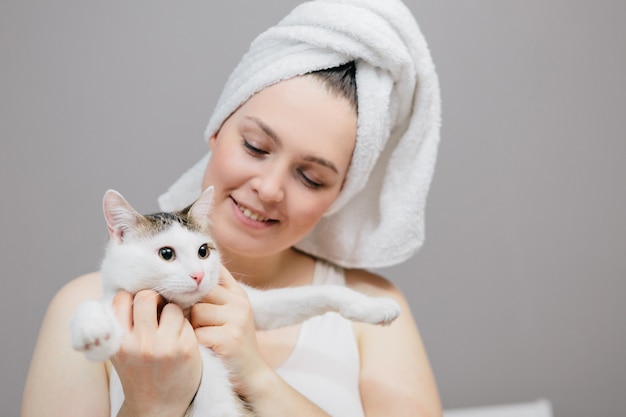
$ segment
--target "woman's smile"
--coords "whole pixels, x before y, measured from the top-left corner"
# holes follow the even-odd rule
[[[237,216],[237,218],[244,221],[246,225],[257,227],[266,227],[275,224],[280,221],[269,217],[264,213],[240,203],[231,196],[232,201],[235,209],[234,211]],[[243,215],[244,219],[241,218]]]

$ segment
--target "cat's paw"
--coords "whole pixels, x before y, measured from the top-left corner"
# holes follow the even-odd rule
[[[363,322],[380,325],[387,325],[394,321],[400,314],[400,306],[396,301],[391,298],[385,297],[367,297],[359,301],[345,306],[340,310],[340,314],[346,318],[355,321]]]
[[[71,322],[72,346],[75,350],[84,352],[88,360],[99,362],[107,359],[118,351],[122,333],[121,327],[109,309],[99,302],[93,301],[89,301],[80,305],[73,317]]]

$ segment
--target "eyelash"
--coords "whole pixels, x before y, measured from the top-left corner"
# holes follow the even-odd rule
[[[243,141],[243,145],[246,150],[250,153],[255,156],[260,156],[269,154],[268,153],[268,152],[254,146],[244,138]]]
[[[313,189],[319,189],[324,187],[324,184],[316,182],[312,180],[307,176],[304,173],[301,169],[297,169],[298,173],[304,182],[305,186],[306,186]]]
[[[266,155],[270,153],[253,145],[244,138],[242,141],[243,142],[243,146],[248,153],[255,157],[261,157]],[[313,189],[320,189],[324,187],[324,183],[319,183],[310,179],[301,169],[297,169],[297,172],[306,187]]]

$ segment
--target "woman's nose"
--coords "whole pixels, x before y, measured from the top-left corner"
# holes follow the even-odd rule
[[[257,193],[262,201],[275,203],[280,202],[284,199],[285,194],[284,187],[284,181],[285,175],[279,167],[274,167],[270,169],[267,169],[259,173],[251,182],[252,187]]]

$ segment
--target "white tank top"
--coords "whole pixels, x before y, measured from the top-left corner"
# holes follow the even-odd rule
[[[352,323],[336,313],[328,313],[324,315],[312,318],[302,323],[297,341],[293,350],[285,361],[275,370],[281,377],[298,391],[333,417],[364,417],[359,390],[359,370],[360,364],[359,353]],[[343,269],[322,261],[317,261],[314,272],[313,285],[345,285],[345,274]],[[111,376],[109,385],[111,410],[112,417],[117,415],[124,398],[121,384],[116,372],[110,372]]]
[[[359,380],[360,358],[352,323],[335,312],[309,319],[302,324],[296,344],[293,351],[283,364],[275,370],[289,384],[333,417],[364,417],[359,389]],[[345,275],[343,269],[319,260],[316,264],[312,285],[345,285]]]

